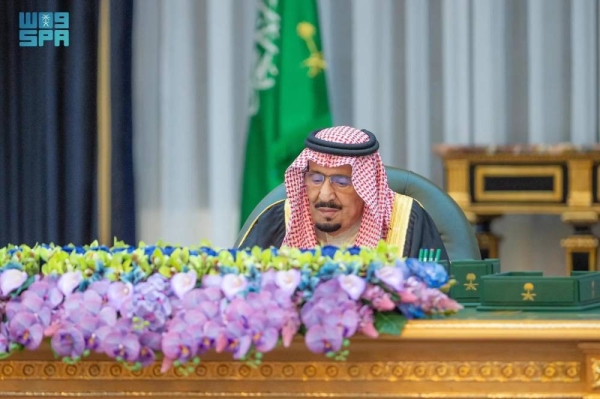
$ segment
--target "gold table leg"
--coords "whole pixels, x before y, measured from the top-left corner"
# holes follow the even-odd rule
[[[561,246],[565,249],[567,269],[568,275],[573,271],[592,271],[599,270],[598,265],[598,252],[599,242],[598,238],[594,236],[591,230],[592,225],[598,222],[598,214],[594,212],[566,212],[561,216],[562,221],[571,224],[574,229],[573,235],[561,240]]]

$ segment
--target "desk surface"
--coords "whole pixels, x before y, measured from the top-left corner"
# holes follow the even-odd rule
[[[564,341],[576,339],[600,341],[600,309],[577,312],[536,312],[514,311],[478,311],[473,308],[466,308],[456,314],[446,318],[427,320],[413,320],[407,323],[401,339],[414,340],[430,339],[435,340],[445,340],[449,339],[478,341],[495,339],[506,340],[553,340]]]
[[[590,320],[600,322],[600,307],[584,311],[574,312],[564,311],[566,312],[554,311],[479,311],[472,307],[466,307],[466,308],[451,316],[439,320],[439,321],[450,320],[510,320],[514,321],[531,320],[539,321],[542,320],[558,320],[567,321]]]

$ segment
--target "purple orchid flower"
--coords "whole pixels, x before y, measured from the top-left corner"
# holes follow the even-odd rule
[[[162,292],[166,292],[169,288],[168,281],[166,278],[159,273],[154,273],[146,280],[148,284],[153,285],[154,289]]]
[[[88,314],[81,318],[78,324],[84,337],[86,348],[95,351],[101,350],[101,346],[102,342],[107,335],[113,332],[113,328],[116,324],[117,318],[116,311],[110,307],[104,307],[97,316],[95,315]]]
[[[164,332],[166,328],[166,322],[171,315],[173,310],[171,301],[162,293],[156,290],[153,285],[142,283],[143,287],[141,287],[139,291],[137,286],[135,289],[135,293],[122,302],[119,309],[122,317],[138,319],[144,323],[141,324],[136,320],[136,329],[140,330],[148,327],[151,331],[160,332]]]
[[[342,328],[337,328],[325,327],[321,325],[316,325],[308,329],[305,338],[305,342],[309,350],[315,353],[320,353],[337,352],[341,349],[343,341]]]
[[[165,313],[167,316],[171,316],[173,312],[172,304],[169,297],[165,294],[159,291],[155,291],[148,295],[148,300],[154,301]]]
[[[99,321],[100,325],[107,325],[112,326],[116,325],[117,321],[117,311],[110,307],[103,307],[99,313],[98,313],[97,317]]]
[[[271,327],[263,330],[254,331],[254,333],[252,336],[252,342],[258,351],[264,353],[268,352],[274,349],[277,345],[278,340],[279,336],[277,329]]]
[[[167,319],[167,315],[161,307],[155,301],[154,303],[149,301],[144,300],[142,301],[137,301],[134,312],[133,313],[138,317],[144,321],[148,323],[148,327],[150,331],[162,332],[165,327],[165,323]]]
[[[83,293],[82,300],[82,307],[88,312],[92,314],[96,315],[102,310],[103,300],[101,295],[97,292],[93,290],[88,290]]]
[[[100,341],[97,336],[96,331],[101,327],[101,323],[98,317],[90,315],[87,315],[80,320],[80,326],[86,349],[88,349],[96,351],[100,346]]]
[[[368,284],[363,294],[362,298],[366,300],[371,302],[372,306],[377,310],[382,311],[389,311],[395,309],[396,305],[392,300],[389,293],[385,291],[379,286]],[[405,291],[401,291],[404,293]]]
[[[255,312],[250,305],[244,298],[238,297],[231,301],[225,310],[223,314],[223,318],[225,323],[232,322],[236,322],[241,324],[242,326],[247,327],[249,319],[255,316]]]
[[[323,325],[336,325],[342,328],[344,337],[348,338],[354,335],[358,327],[359,321],[359,316],[357,312],[354,308],[349,308],[344,311],[339,319],[335,318],[328,319],[328,321]]]
[[[119,281],[111,284],[107,291],[107,295],[110,305],[114,307],[116,310],[120,310],[122,303],[126,300],[133,296],[134,291],[132,283],[125,283]]]
[[[151,365],[155,362],[156,356],[154,352],[161,349],[161,335],[157,333],[151,332],[146,332],[140,335],[140,342],[141,346],[138,361],[140,361],[141,365],[145,367]]]
[[[209,287],[200,289],[195,289],[189,292],[185,297],[183,302],[185,307],[185,304],[189,301],[193,301],[190,303],[198,303],[204,301],[214,302],[218,302],[223,298],[223,294],[220,287],[213,286]]]
[[[67,313],[72,312],[76,310],[81,309],[81,303],[83,300],[83,293],[79,292],[76,292],[67,297],[66,298],[62,306],[62,310],[64,310],[66,314]]]
[[[170,331],[163,336],[161,348],[164,356],[170,359],[184,363],[190,360],[196,355],[198,345],[193,338],[192,335],[186,332],[178,332]]]
[[[204,313],[200,310],[188,310],[182,317],[182,319],[188,327],[189,330],[194,330],[193,326],[201,330],[206,322],[209,320]]]
[[[95,292],[99,294],[102,300],[103,305],[107,303],[108,301],[108,289],[112,283],[108,280],[98,280],[100,281],[95,281],[90,284],[88,288],[88,292],[90,290]]]
[[[79,357],[85,349],[85,343],[83,334],[71,324],[70,326],[66,326],[60,329],[52,336],[51,343],[52,348],[59,356],[75,358]]]
[[[51,321],[51,311],[49,307],[47,307],[43,299],[32,293],[24,292],[21,297],[19,312],[26,312],[36,317],[39,323],[45,328],[50,325]]]
[[[115,330],[115,326],[103,325],[96,329],[91,328],[91,325],[89,325],[84,327],[84,333],[87,337],[85,341],[86,343],[86,348],[94,351],[98,353],[105,353],[103,344],[107,336],[111,335]]]
[[[4,309],[4,313],[6,317],[6,319],[10,320],[11,319],[21,310],[21,297],[15,297],[13,298],[12,298],[5,304]]]
[[[214,346],[214,337],[207,335],[207,331],[206,327],[209,322],[203,312],[196,310],[187,311],[180,319],[185,328],[183,331],[188,334],[196,345],[196,354],[201,355],[205,353]]]
[[[240,322],[229,322],[225,327],[223,335],[219,337],[221,339],[217,341],[217,352],[225,351],[232,352],[234,359],[241,359],[246,355],[252,344],[252,338],[249,330],[245,328]]]
[[[0,354],[9,352],[8,351],[10,346],[9,336],[7,327],[5,323],[0,323]]]
[[[219,304],[223,296],[220,288],[216,287],[209,287],[211,288],[195,289],[189,292],[185,295],[181,304],[184,312],[188,310],[201,310],[208,319],[212,319],[217,317],[220,311]]]
[[[37,281],[32,284],[31,285],[24,294],[31,293],[35,294],[41,298],[51,309],[55,309],[63,302],[64,296],[60,290],[54,285],[56,284],[51,284],[47,281],[41,280],[42,281]]]
[[[291,297],[290,297],[285,293],[278,289],[272,292],[273,299],[277,305],[278,306],[283,309],[297,311],[296,309],[296,305]]]
[[[88,290],[84,293],[78,292],[71,294],[65,301],[62,308],[64,312],[63,318],[75,324],[80,324],[81,319],[89,315],[97,316],[105,307],[102,307],[102,301],[101,297],[97,292]]]
[[[132,333],[125,333],[118,331],[114,331],[108,334],[102,341],[102,349],[109,357],[116,358],[120,358],[127,362],[135,362],[139,357],[141,346],[138,336]]]
[[[222,283],[222,278],[220,275],[208,274],[207,274],[202,277],[202,287],[204,288],[215,287],[220,288]]]
[[[9,337],[12,341],[20,344],[30,350],[37,349],[43,338],[43,333],[44,329],[37,318],[37,317],[32,314],[23,312],[18,312],[10,321],[8,327]]]
[[[365,335],[372,338],[378,338],[379,334],[374,325],[374,321],[373,310],[369,306],[365,305],[360,308],[359,313],[360,322],[357,329]]]
[[[276,283],[276,277],[277,273],[274,269],[270,269],[265,272],[262,273],[261,278],[261,291],[264,290],[273,290],[278,288],[277,284]]]
[[[222,337],[224,337],[224,327],[216,321],[210,320],[204,324],[203,332],[203,336],[200,342],[199,341],[198,352],[201,354],[206,352],[211,349],[216,349],[216,343],[219,341],[223,341]]]

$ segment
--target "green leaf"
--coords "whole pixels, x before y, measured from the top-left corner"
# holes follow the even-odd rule
[[[379,312],[374,315],[375,322],[374,324],[377,331],[381,334],[386,334],[399,336],[401,333],[407,321],[407,319],[402,315],[396,312]]]

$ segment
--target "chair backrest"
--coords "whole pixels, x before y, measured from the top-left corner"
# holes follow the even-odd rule
[[[443,190],[426,178],[410,171],[386,166],[386,170],[389,186],[394,191],[411,197],[418,201],[429,214],[435,223],[451,261],[481,258],[480,251],[474,233],[474,229],[457,203]],[[285,186],[281,184],[269,193],[255,208],[244,224],[236,240],[236,247],[239,245],[247,230],[251,227],[254,220],[266,207],[279,200],[286,198]]]

